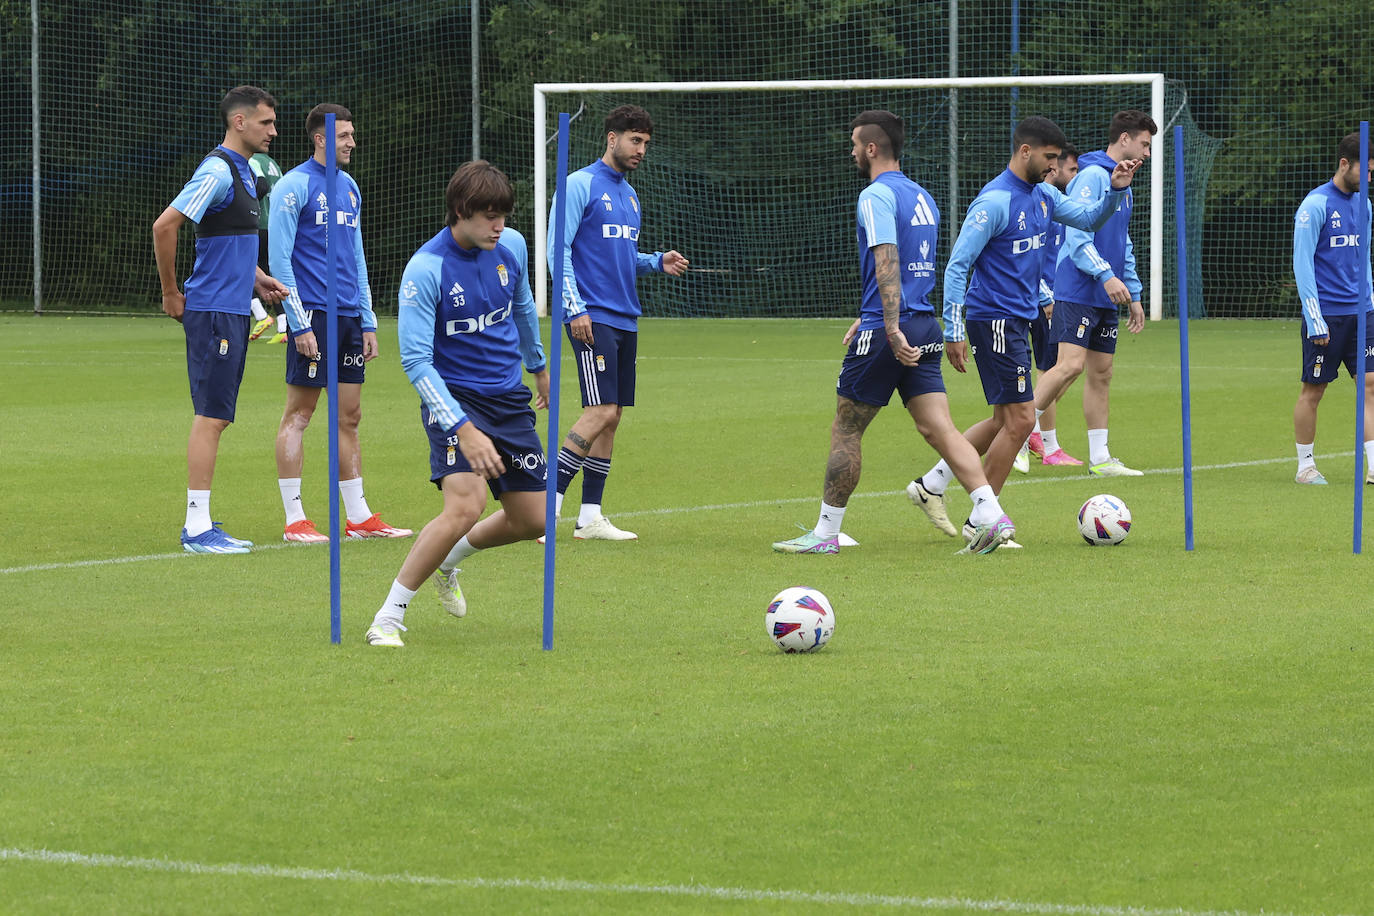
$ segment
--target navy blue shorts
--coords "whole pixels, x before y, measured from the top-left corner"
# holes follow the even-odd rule
[[[184,312],[182,322],[186,340],[186,352],[190,389],[195,415],[232,422],[235,418],[236,402],[246,363],[246,353],[251,321],[249,314],[241,315],[215,311],[188,311]]]
[[[1028,319],[1009,317],[1004,319],[966,321],[967,338],[972,350],[987,404],[994,405],[1028,402],[1034,398],[1030,375],[1031,359],[1028,338]]]
[[[881,407],[888,404],[894,391],[900,392],[903,404],[918,395],[946,391],[940,369],[944,346],[941,328],[932,314],[921,313],[903,323],[901,328],[909,344],[921,350],[921,361],[914,367],[903,366],[893,355],[883,328],[858,331],[852,339],[841,369],[837,384],[837,394],[855,402]]]
[[[1041,308],[1036,318],[1032,319],[1029,325],[1032,351],[1036,368],[1043,372],[1052,368],[1057,362],[1058,342],[1054,339],[1052,318],[1046,316],[1045,309]]]
[[[1092,351],[1111,354],[1115,352],[1119,327],[1118,310],[1114,307],[1109,309],[1068,301],[1056,301],[1054,318],[1055,338],[1057,342],[1069,343]]]
[[[568,334],[578,369],[578,377],[583,407],[609,404],[624,407],[633,406],[636,376],[637,332],[620,330],[603,324],[592,323],[593,346],[589,347]]]
[[[1349,374],[1353,379],[1356,369],[1357,352],[1355,348],[1358,329],[1358,315],[1331,316],[1326,319],[1330,339],[1325,347],[1318,347],[1307,338],[1305,323],[1299,322],[1299,331],[1303,341],[1303,369],[1300,381],[1311,384],[1325,384],[1335,380],[1339,375],[1341,365],[1345,366]],[[1374,372],[1374,314],[1367,314],[1365,343],[1366,361],[1366,373]]]
[[[546,487],[547,464],[543,447],[535,427],[535,411],[530,407],[531,392],[522,385],[512,391],[499,395],[484,395],[449,386],[449,390],[474,425],[492,440],[507,469],[501,476],[486,482],[495,498],[508,491],[543,491]],[[430,418],[428,408],[421,407],[421,416],[430,444],[431,480],[442,489],[442,478],[451,474],[474,472],[458,445],[458,433],[448,435]]]
[[[295,333],[289,333],[286,350],[286,382],[290,385],[321,388],[328,386],[327,370],[324,355],[327,351],[327,313],[323,310],[312,310],[311,314],[311,329],[315,335],[320,355],[319,359],[311,360],[301,355],[295,348]],[[341,344],[338,356],[342,364],[339,374],[339,383],[362,384],[365,376],[361,316],[348,317],[340,316],[338,320],[338,331]]]

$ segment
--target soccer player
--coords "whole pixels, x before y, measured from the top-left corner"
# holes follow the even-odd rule
[[[1053,223],[1045,246],[1041,278],[1041,310],[1030,324],[1031,346],[1035,364],[1041,375],[1055,365],[1058,347],[1052,336],[1052,319],[1054,304],[1054,278],[1057,259],[1065,234],[1064,224]],[[1033,431],[1017,457],[1014,468],[1023,473],[1029,473],[1029,459],[1032,454],[1047,465],[1082,466],[1081,460],[1067,454],[1058,443],[1056,425],[1057,401],[1052,403],[1037,418]],[[1047,179],[1062,193],[1078,172],[1079,150],[1066,142],[1055,168]]]
[[[851,156],[861,176],[870,181],[857,200],[857,231],[862,289],[860,318],[846,336],[847,352],[837,383],[837,403],[819,518],[814,529],[798,537],[772,544],[776,552],[838,554],[838,537],[848,501],[860,478],[862,437],[869,424],[896,390],[925,440],[946,459],[972,498],[975,536],[964,552],[989,554],[1014,534],[1014,527],[988,485],[976,450],[959,432],[951,418],[941,372],[942,335],[929,297],[934,285],[939,213],[929,192],[903,174],[899,165],[904,138],[903,120],[889,111],[867,110],[851,122]],[[952,536],[954,528],[946,516],[944,522]]]
[[[235,418],[236,401],[244,370],[250,320],[249,303],[255,294],[267,304],[282,301],[288,290],[257,267],[259,203],[247,157],[267,150],[275,134],[275,99],[261,88],[240,85],[227,93],[219,106],[227,128],[224,139],[199,165],[188,183],[154,222],[152,233],[164,312],[184,325],[189,381],[194,413],[187,448],[188,482],[185,523],[179,538],[185,551],[195,553],[247,553],[252,542],[228,536],[210,515],[210,495],[220,435]],[[179,229],[188,219],[196,223],[195,264],[182,292],[177,280],[175,265]]]
[[[1355,197],[1360,187],[1359,135],[1351,132],[1338,143],[1338,164],[1334,177],[1308,194],[1295,214],[1293,266],[1304,321],[1302,385],[1293,413],[1298,464],[1295,480],[1298,484],[1321,485],[1328,483],[1313,461],[1317,411],[1327,385],[1338,377],[1342,363],[1353,378],[1356,372],[1358,312],[1366,310],[1365,440],[1366,484],[1374,483],[1374,314],[1370,310],[1374,300],[1364,300],[1363,285],[1371,283],[1370,254],[1360,247],[1358,202]],[[1368,210],[1363,216],[1366,230],[1370,227]],[[1363,165],[1369,176],[1373,160]]]
[[[563,285],[564,320],[577,364],[583,412],[570,429],[558,454],[557,517],[566,491],[580,470],[584,470],[581,507],[574,534],[575,539],[632,540],[638,536],[613,525],[602,513],[603,492],[610,470],[614,439],[625,407],[634,405],[638,319],[642,312],[635,285],[636,275],[660,271],[676,278],[685,274],[689,260],[674,250],[649,255],[638,252],[641,217],[639,201],[626,177],[642,163],[654,128],[648,112],[630,104],[615,109],[605,118],[606,145],[602,158],[568,177],[564,232]],[[550,270],[554,269],[556,196],[550,211],[548,253]]]
[[[1047,118],[1034,116],[1020,122],[1013,133],[1013,152],[1006,170],[983,187],[969,207],[944,275],[944,352],[957,372],[965,372],[971,343],[985,397],[994,414],[963,433],[985,459],[984,472],[995,493],[1001,491],[1020,445],[1029,437],[1034,421],[1027,324],[1037,314],[1042,253],[1051,220],[1091,230],[1106,222],[1125,192],[1118,189],[1091,203],[1079,203],[1043,180],[1055,165],[1066,141],[1060,128]],[[953,535],[952,528],[939,524],[944,493],[953,475],[947,462],[942,461],[908,487],[908,493],[942,531]],[[1110,178],[1114,189],[1128,188],[1139,160],[1119,162]],[[974,531],[973,526],[965,525],[966,537]]]
[[[358,433],[365,363],[378,356],[378,341],[360,227],[361,194],[354,179],[340,168],[336,201],[326,200],[326,115],[335,114],[336,156],[339,167],[348,165],[357,142],[351,113],[339,104],[317,104],[306,117],[306,131],[314,150],[311,158],[289,171],[278,184],[270,225],[271,273],[290,290],[285,306],[292,343],[286,349],[287,400],[275,443],[279,489],[286,516],[283,540],[310,543],[328,540],[307,517],[302,502],[303,438],[330,372],[338,370],[339,424],[338,432],[339,486],[347,517],[345,533],[349,538],[408,537],[413,531],[388,525],[367,504],[363,491]],[[328,266],[327,239],[338,245],[335,285],[338,307],[338,366],[324,364],[328,315],[326,276]]]
[[[256,180],[257,194],[260,202],[259,233],[259,267],[270,274],[269,254],[269,223],[271,211],[270,191],[283,175],[277,162],[267,153],[259,153],[252,156],[249,161],[250,168]],[[256,340],[274,324],[274,320],[264,308],[261,300],[255,297],[250,304],[254,322],[249,339]],[[285,331],[285,315],[280,316],[280,327]]]
[[[1109,393],[1118,334],[1118,307],[1128,306],[1127,330],[1137,335],[1144,327],[1140,280],[1136,272],[1132,243],[1128,233],[1133,199],[1128,188],[1117,202],[1106,223],[1094,231],[1070,227],[1058,258],[1054,286],[1057,313],[1054,325],[1057,354],[1056,365],[1042,376],[1036,399],[1037,414],[1047,410],[1085,369],[1083,404],[1089,447],[1089,474],[1110,477],[1143,475],[1112,456],[1108,448]],[[1148,160],[1157,125],[1149,115],[1139,110],[1123,110],[1112,116],[1107,149],[1081,155],[1079,172],[1064,192],[1072,200],[1088,205],[1113,195],[1112,174],[1119,162]]]
[[[527,250],[523,236],[504,225],[515,199],[508,178],[492,164],[479,160],[461,165],[446,188],[447,225],[415,253],[404,270],[399,297],[399,329],[402,366],[422,399],[421,419],[430,443],[431,478],[443,495],[443,511],[422,529],[365,636],[370,645],[400,647],[407,604],[432,575],[445,609],[454,616],[465,616],[466,602],[457,581],[457,564],[477,551],[535,537],[544,530],[546,459],[536,430],[529,389],[522,383],[521,362],[536,381],[535,407],[548,405],[550,381],[539,336],[537,313],[528,283]],[[480,522],[488,489],[502,506]]]

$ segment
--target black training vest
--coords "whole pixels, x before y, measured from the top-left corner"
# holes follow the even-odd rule
[[[259,200],[250,195],[232,158],[221,149],[216,149],[208,155],[219,158],[230,166],[233,184],[233,192],[230,202],[222,209],[213,213],[206,213],[197,225],[196,234],[197,238],[238,235],[257,235],[259,231]]]

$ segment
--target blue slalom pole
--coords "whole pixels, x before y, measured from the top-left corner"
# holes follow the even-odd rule
[[[1178,309],[1181,395],[1185,542],[1185,550],[1194,550],[1194,530],[1190,387],[1188,291],[1186,213],[1185,201],[1186,193],[1183,147],[1183,129],[1181,125],[1174,126],[1178,279]]]
[[[339,507],[338,392],[338,323],[336,278],[338,265],[338,246],[330,242],[337,223],[335,218],[338,182],[336,154],[335,114],[326,114],[324,128],[326,143],[326,182],[325,189],[328,210],[326,216],[326,348],[321,355],[327,377],[328,421],[328,504],[330,508],[330,597],[331,643],[341,644],[341,523]]]
[[[1352,547],[1354,554],[1361,554],[1362,544],[1363,488],[1367,470],[1364,466],[1365,414],[1366,335],[1367,319],[1366,313],[1371,294],[1369,287],[1362,282],[1362,305],[1357,312],[1356,401],[1356,418],[1354,496]],[[1359,220],[1360,241],[1364,264],[1368,264],[1369,255],[1368,204],[1369,121],[1361,121],[1360,126],[1359,167],[1360,180],[1358,213],[1366,218]]]
[[[561,344],[563,332],[563,262],[567,241],[564,236],[564,224],[566,213],[566,185],[570,116],[560,112],[558,124],[558,144],[556,174],[556,199],[553,217],[553,243],[548,252],[553,266],[550,305],[551,338],[548,359],[550,374],[550,391],[548,411],[545,548],[542,648],[550,652],[553,647],[556,547],[555,507],[558,469]],[[541,133],[545,127],[541,124],[536,126]]]

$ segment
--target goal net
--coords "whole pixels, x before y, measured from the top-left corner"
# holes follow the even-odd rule
[[[1009,161],[1013,124],[1034,113],[1052,118],[1081,152],[1104,148],[1109,121],[1116,111],[1132,108],[1148,111],[1160,127],[1153,159],[1136,175],[1132,237],[1147,310],[1155,319],[1177,312],[1172,125],[1183,122],[1195,139],[1183,93],[1157,73],[1086,76],[840,81],[600,84],[535,84],[534,212],[536,293],[542,311],[547,309],[546,232],[554,176],[557,112],[572,113],[569,171],[590,163],[604,152],[603,116],[618,104],[639,104],[651,113],[655,126],[650,152],[632,179],[644,207],[641,251],[676,249],[692,260],[691,282],[656,284],[642,292],[647,317],[845,317],[857,314],[858,291],[854,207],[863,183],[850,159],[849,122],[863,109],[889,109],[902,117],[907,129],[901,168],[931,192],[941,210],[940,272],[969,202]],[[1215,150],[1194,141],[1190,157],[1189,208],[1200,216],[1205,177]]]

